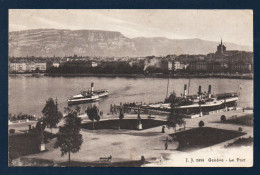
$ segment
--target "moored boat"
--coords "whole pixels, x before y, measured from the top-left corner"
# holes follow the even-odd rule
[[[161,103],[151,104],[145,107],[145,108],[149,109],[153,109],[163,111],[170,111],[174,108],[175,112],[184,114],[199,113],[204,112],[202,113],[207,113],[211,111],[223,109],[230,107],[236,107],[237,105],[238,98],[238,94],[234,92],[235,93],[227,93],[211,95],[211,85],[209,85],[208,92],[203,94],[201,92],[201,86],[199,86],[199,88],[198,95],[190,95],[192,96],[187,95],[186,84],[184,87],[184,94],[180,96],[182,97],[177,97],[175,93],[173,93]]]

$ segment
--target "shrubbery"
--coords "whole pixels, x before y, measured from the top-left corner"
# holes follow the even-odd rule
[[[226,116],[224,115],[221,116],[221,121],[224,123],[226,120]]]
[[[29,119],[30,120],[36,120],[36,117],[32,115],[19,113],[18,115],[13,114],[15,115],[9,114],[8,119],[12,121],[21,120]]]
[[[15,129],[10,129],[9,132],[10,134],[14,134],[15,133]]]
[[[131,65],[127,62],[116,62],[108,65],[102,64],[95,67],[91,67],[88,62],[84,61],[76,61],[72,62],[67,62],[57,68],[58,67],[53,67],[47,70],[48,73],[56,73],[75,74],[84,74],[88,73],[95,74],[143,74],[144,72],[143,67],[144,69],[144,65]]]
[[[204,122],[202,120],[198,123],[199,127],[203,127],[204,126]]]

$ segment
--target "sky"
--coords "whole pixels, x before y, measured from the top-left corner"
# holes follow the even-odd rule
[[[9,9],[9,31],[17,31],[21,30],[45,28],[79,30],[85,29],[90,30],[97,30],[116,31],[120,32],[125,36],[130,38],[139,37],[164,37],[172,39],[179,39],[198,38],[211,41],[220,41],[222,37],[223,42],[229,42],[242,45],[253,46],[253,10],[163,10],[99,10],[97,9],[93,10],[89,9],[83,10],[42,9],[38,10],[32,9]]]

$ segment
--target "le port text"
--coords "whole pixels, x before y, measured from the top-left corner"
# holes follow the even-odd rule
[[[242,162],[246,162],[246,159],[244,158],[231,158],[227,159],[219,158],[205,158],[207,159],[203,158],[186,158],[186,163],[205,163],[203,162],[211,163],[226,162],[235,162],[233,163]]]

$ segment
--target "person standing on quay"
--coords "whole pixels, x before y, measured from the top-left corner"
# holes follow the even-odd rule
[[[165,145],[165,150],[169,149],[168,148],[168,142],[166,142]]]
[[[165,126],[162,126],[162,133],[165,133]]]

